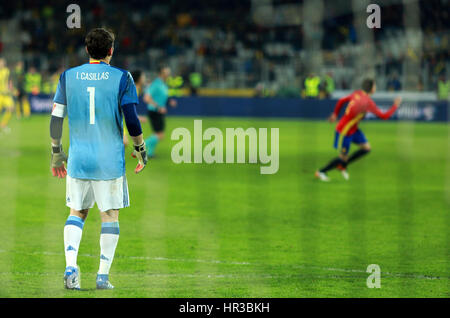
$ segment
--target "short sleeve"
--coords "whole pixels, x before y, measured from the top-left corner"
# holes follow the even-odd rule
[[[128,104],[137,104],[139,103],[138,99],[137,92],[133,79],[130,73],[126,72],[127,73],[124,73],[121,79],[119,90],[119,100],[120,106],[121,106]]]
[[[60,76],[59,82],[57,86],[56,92],[54,98],[53,102],[59,104],[63,105],[67,105],[66,94],[66,76],[64,71]]]

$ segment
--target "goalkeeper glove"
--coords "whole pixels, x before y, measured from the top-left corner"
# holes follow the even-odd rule
[[[145,142],[144,142],[140,145],[134,145],[133,157],[137,158],[138,159],[138,163],[135,169],[135,172],[136,174],[142,171],[145,167],[147,163],[147,154],[145,144]]]
[[[62,178],[66,177],[67,173],[66,168],[65,170],[64,162],[68,163],[67,162],[67,155],[63,152],[62,147],[62,145],[54,146],[53,144],[52,146],[51,168],[51,169],[53,176],[57,177]]]

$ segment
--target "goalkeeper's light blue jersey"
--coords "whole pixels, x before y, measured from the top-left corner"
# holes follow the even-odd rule
[[[70,146],[68,156],[68,175],[73,178],[97,180],[108,180],[118,178],[125,174],[125,164],[123,138],[123,116],[121,107],[128,104],[138,104],[136,88],[130,73],[102,62],[90,62],[67,70],[61,74],[54,100],[55,106],[65,105],[63,117],[67,112],[69,124]]]

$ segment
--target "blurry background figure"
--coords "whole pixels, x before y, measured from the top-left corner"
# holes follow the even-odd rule
[[[31,66],[28,71],[25,75],[25,93],[35,95],[39,94],[41,90],[42,78],[41,74],[37,72],[37,70],[35,66]]]
[[[310,0],[231,0],[224,2],[212,2],[205,0],[178,2],[153,1],[109,2],[99,1],[83,14],[83,28],[93,27],[100,23],[119,30],[121,40],[116,43],[122,50],[115,63],[154,74],[159,63],[164,60],[177,76],[169,80],[170,96],[184,96],[188,90],[192,96],[219,95],[236,96],[237,90],[252,90],[260,82],[286,91],[287,82],[308,98],[329,97],[331,86],[325,83],[331,71],[336,92],[357,88],[362,76],[376,76],[381,91],[385,90],[393,72],[397,72],[402,90],[414,91],[419,87],[426,92],[435,92],[440,74],[448,76],[450,59],[448,53],[449,34],[448,29],[448,0],[394,0],[381,4],[383,21],[381,29],[368,29],[366,25],[368,2],[355,0],[316,1]],[[8,29],[13,38],[7,43],[2,37],[3,53],[11,63],[21,58],[26,66],[33,65],[41,75],[59,63],[67,67],[79,64],[84,45],[77,40],[82,30],[67,31],[64,19],[55,19],[55,12],[63,12],[67,6],[63,3],[37,0],[27,3],[26,9],[19,3],[11,3],[3,10],[16,29]],[[305,78],[313,72],[321,76],[321,87],[318,94],[312,81],[309,92],[305,88]],[[162,18],[167,13],[173,20]],[[207,12],[193,7],[208,8]],[[155,3],[160,3],[164,9],[159,9]],[[128,16],[121,12],[134,12]]]
[[[48,95],[52,94],[52,87],[51,80],[51,76],[48,71],[44,71],[42,74],[42,80],[40,93]]]
[[[327,72],[323,78],[323,80],[321,83],[321,89],[323,92],[323,97],[326,98],[331,98],[332,95],[335,89],[335,82],[333,78],[333,76],[331,72]]]
[[[145,103],[143,101],[143,93],[145,85],[146,80],[145,73],[144,73],[140,70],[136,70],[131,72],[132,77],[135,84],[139,101],[139,103],[137,106],[137,110],[139,120],[143,123],[147,122],[147,118],[144,116],[142,116],[142,114],[147,112]],[[126,147],[127,147],[129,143],[128,137],[128,133],[124,127],[123,139],[124,145]]]
[[[321,81],[320,77],[316,76],[316,75],[312,73],[307,76],[304,82],[304,97],[307,98],[318,98],[319,96],[319,90]]]
[[[19,120],[23,116],[26,118],[30,117],[30,105],[26,96],[24,88],[25,74],[24,65],[23,61],[18,61],[15,66],[12,73],[11,72],[12,77],[12,81],[14,90],[15,104],[16,115]]]
[[[183,95],[183,91],[182,86],[183,88],[184,82],[183,77],[179,75],[175,76],[170,75],[166,80],[166,82],[168,86],[168,96],[171,97],[179,97]]]
[[[389,91],[399,91],[402,89],[402,85],[399,79],[398,78],[398,74],[397,72],[393,72],[390,76],[388,80],[386,89]]]
[[[449,98],[450,94],[450,80],[446,80],[446,78],[443,74],[439,79],[437,87],[438,95],[438,99],[442,100],[446,100]]]
[[[166,106],[168,102],[171,107],[176,107],[177,103],[173,98],[169,100],[169,96],[175,96],[169,94],[170,89],[167,83],[171,78],[172,84],[172,94],[178,94],[178,84],[182,84],[182,77],[177,77],[175,78],[171,77],[171,68],[163,64],[158,67],[158,77],[154,79],[144,93],[143,101],[147,104],[148,110],[148,117],[150,121],[152,129],[154,133],[149,137],[145,141],[149,157],[154,157],[154,152],[157,145],[164,137],[165,123],[165,115],[167,112]]]
[[[275,89],[266,83],[260,82],[255,87],[253,97],[264,98],[271,97],[275,97],[275,95],[282,97],[292,97],[293,95],[298,96],[299,96],[298,92],[293,88],[292,87],[288,87],[284,89]]]
[[[55,94],[59,80],[60,74],[64,71],[61,68],[57,70],[53,70],[52,72],[44,72],[43,75],[41,87],[41,93],[44,94],[51,95]]]
[[[137,110],[138,116],[142,124],[147,122],[147,106],[143,99],[145,88],[147,84],[147,78],[144,72],[140,70],[136,70],[131,72],[131,74],[135,83],[139,100],[139,104],[137,106]]]
[[[189,75],[189,80],[190,92],[191,96],[197,96],[198,90],[201,87],[202,83],[202,77],[201,73],[197,72],[191,72]]]
[[[265,85],[262,83],[258,83],[255,88],[255,92],[254,97],[264,97],[265,93]]]
[[[10,128],[8,126],[9,121],[10,121],[14,106],[12,95],[13,95],[12,83],[10,79],[10,69],[6,66],[6,62],[4,58],[0,58],[0,110],[3,114],[0,123],[1,132],[8,133],[10,132]]]

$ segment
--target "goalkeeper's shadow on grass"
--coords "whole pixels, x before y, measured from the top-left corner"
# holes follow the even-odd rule
[[[98,289],[94,287],[90,288],[86,288],[74,289],[65,289],[66,292],[72,293],[76,294],[74,293],[90,292],[97,291],[101,292],[104,291],[108,291],[110,290],[102,289]]]

